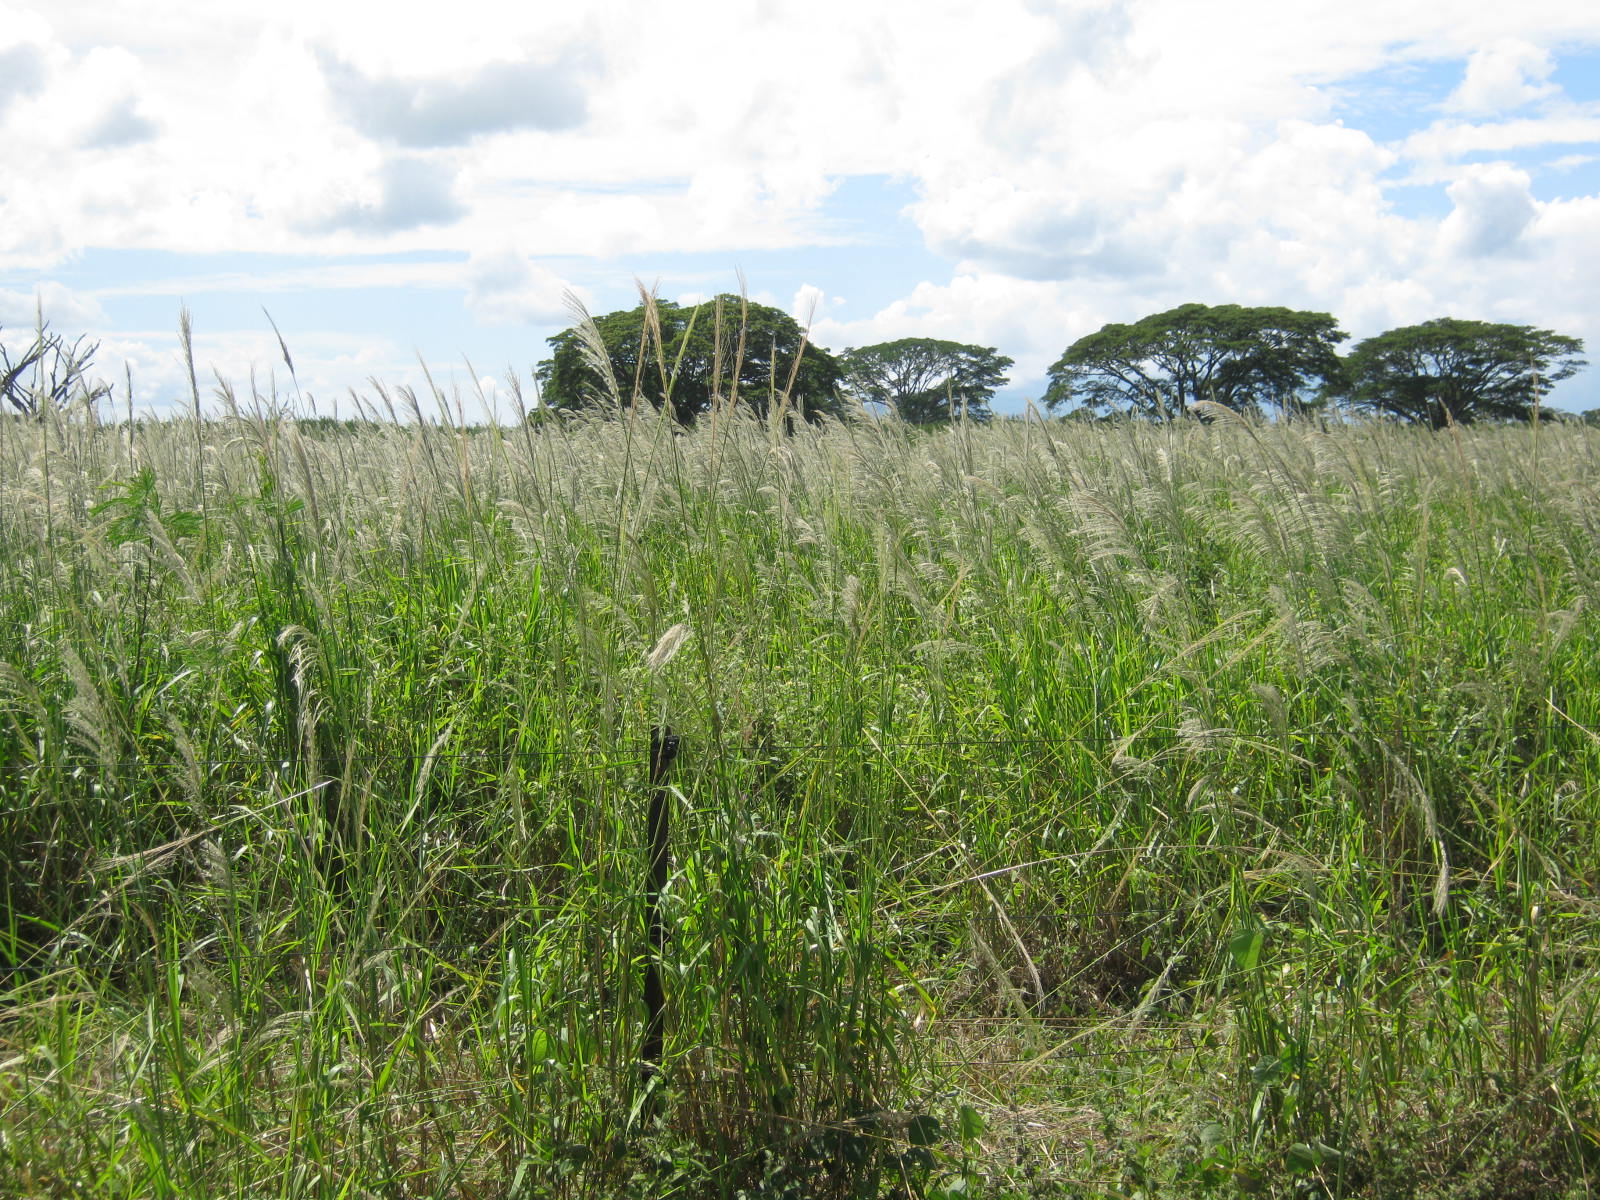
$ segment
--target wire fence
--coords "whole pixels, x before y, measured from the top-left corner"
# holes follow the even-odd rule
[[[1052,734],[969,737],[944,735],[908,738],[880,737],[874,733],[864,738],[790,741],[737,736],[724,739],[721,750],[740,748],[757,757],[770,751],[793,758],[864,750],[971,749],[1051,749],[1102,748],[1161,738],[1183,743],[1214,744],[1203,748],[1225,748],[1231,745],[1270,745],[1267,738],[1296,742],[1327,735],[1349,739],[1372,738],[1379,734],[1455,736],[1467,730],[1461,722],[1446,728],[1432,722],[1385,723],[1382,728],[1357,731],[1310,727],[1281,734],[1273,730],[1241,731],[1234,728],[1143,725],[1114,732],[1074,731]],[[607,765],[637,765],[648,762],[648,756],[635,752],[609,756],[587,747],[522,749],[510,748],[477,750],[351,751],[350,760],[363,764],[434,761],[560,762],[578,758],[607,760]],[[241,767],[289,769],[303,761],[282,754],[187,758],[180,756],[154,757],[143,755],[106,760],[86,756],[81,759],[0,764],[0,776],[37,772],[52,767],[111,770]],[[1568,726],[1579,734],[1600,740],[1600,730],[1569,721]],[[324,761],[343,762],[345,757],[337,753],[324,756]],[[1472,732],[1483,734],[1495,731],[1475,727]]]
[[[1281,735],[1270,731],[1246,732],[1221,727],[1200,729],[1177,726],[1147,726],[1113,732],[1073,731],[1064,734],[986,737],[934,736],[910,738],[867,737],[854,740],[769,741],[759,737],[726,739],[715,756],[719,761],[738,760],[765,770],[790,771],[820,757],[867,753],[887,759],[891,752],[1001,750],[1034,753],[1039,759],[968,764],[988,771],[1039,767],[1049,754],[1081,751],[1130,750],[1142,743],[1169,742],[1151,749],[1164,755],[1177,748],[1192,754],[1246,749],[1295,756],[1292,747],[1306,748],[1322,737],[1338,737],[1346,741],[1378,740],[1373,730],[1364,734],[1314,728]],[[647,766],[648,756],[638,752],[609,754],[582,747],[562,749],[509,747],[491,750],[366,751],[353,749],[319,756],[233,755],[223,757],[141,756],[105,760],[86,755],[79,758],[0,763],[0,795],[11,780],[51,776],[93,783],[96,775],[249,771],[278,776],[293,774],[342,781],[401,763],[408,767],[486,764],[498,770],[533,767],[586,777]],[[1384,735],[1456,737],[1462,729],[1420,724],[1384,726]],[[37,801],[26,808],[0,809],[0,816],[14,815],[42,804],[80,803],[76,797]],[[1569,720],[1570,728],[1600,745],[1600,731]]]
[[[978,892],[987,907],[981,912],[962,906],[940,909],[913,909],[910,904],[953,889],[968,887],[1002,872],[1020,871],[1031,863],[960,878],[888,905],[872,914],[873,939],[887,945],[884,921],[914,919],[921,939],[951,938],[970,949],[975,940],[1008,958],[1020,946],[1024,956],[1066,951],[1072,970],[1058,983],[1065,988],[1105,964],[1120,960],[1148,983],[1158,972],[1144,951],[1132,952],[1171,918],[1172,912],[1133,909],[1117,914],[1120,935],[1107,943],[1100,938],[1103,931],[1083,926],[1083,917],[1096,915],[1053,908],[1039,913],[997,899],[992,892]],[[545,948],[551,940],[552,919],[546,911],[537,926],[506,918],[494,933],[472,940],[409,939],[389,941],[382,936],[354,936],[334,945],[318,944],[315,936],[291,937],[274,946],[258,949],[224,946],[216,935],[186,938],[173,954],[158,950],[154,958],[207,968],[268,962],[282,968],[319,974],[338,966],[361,973],[385,966],[389,960],[423,960],[449,967],[481,966]],[[1299,876],[1317,873],[1296,853],[1260,846],[1179,843],[1161,848],[1174,853],[1191,854],[1222,852],[1294,859],[1285,869]],[[1422,896],[1437,880],[1437,871],[1392,866],[1381,869],[1384,883],[1414,885]],[[1588,956],[1591,945],[1573,930],[1574,941],[1560,941],[1549,936],[1549,913],[1539,935],[1543,954]],[[1102,855],[1137,859],[1147,857],[1148,847],[1131,845],[1058,856],[1062,861]],[[73,945],[55,951],[39,947],[18,966],[50,961],[71,963]],[[630,893],[607,897],[623,925],[638,923],[631,908],[637,897]],[[1454,879],[1456,893],[1466,893],[1489,877],[1461,871]],[[1166,989],[1170,996],[1189,990],[1175,983]],[[1596,906],[1571,897],[1577,908],[1591,910]],[[1007,1021],[1012,1019],[970,1017],[968,1022]],[[1269,924],[1252,910],[1243,918]],[[587,908],[584,919],[592,925],[597,911]],[[93,955],[94,945],[86,940],[80,948]],[[1308,942],[1303,957],[1314,957]],[[1034,1014],[1034,1020],[1060,1021]],[[1559,896],[1548,900],[1560,908]]]
[[[1265,830],[1273,836],[1262,842],[1191,841],[1152,842],[1147,839],[1062,851],[1023,861],[974,860],[971,849],[948,846],[949,854],[878,865],[886,875],[912,879],[910,889],[887,904],[879,916],[929,919],[955,911],[941,897],[965,888],[988,893],[989,904],[999,906],[989,882],[1103,858],[1115,862],[1155,861],[1177,855],[1199,862],[1222,856],[1255,861],[1257,873],[1274,861],[1286,873],[1314,878],[1338,869],[1338,864],[1323,864],[1279,830]],[[896,754],[936,751],[962,753],[975,749],[1043,752],[1125,744],[1130,735],[989,737],[924,737],[889,739],[870,732],[857,742],[822,741],[775,747],[762,742],[729,744],[725,757],[738,754],[759,769],[771,769],[775,760],[792,766],[829,752],[862,753],[893,761]],[[145,769],[254,768],[271,775],[276,798],[256,807],[235,804],[203,827],[161,845],[110,858],[103,855],[91,865],[100,873],[123,867],[133,879],[234,824],[311,795],[339,781],[326,774],[298,792],[282,787],[284,774],[299,782],[317,774],[310,764],[280,757],[230,757],[215,759],[125,760]],[[359,765],[402,764],[428,770],[442,763],[485,763],[494,771],[529,765],[580,777],[639,771],[638,787],[649,758],[637,752],[608,755],[582,748],[524,750],[511,747],[492,751],[349,754],[338,761],[347,780]],[[363,941],[331,949],[295,941],[255,952],[232,946],[224,952],[228,962],[296,958],[303,964],[358,956],[368,963],[386,955],[426,955],[443,962],[456,955],[478,960],[511,952],[527,930],[510,919],[498,935],[470,941],[450,942],[403,940],[387,946]],[[1066,920],[1060,911],[1031,913],[1006,906],[1004,915],[955,913],[978,938],[986,926],[999,945],[1019,935],[1052,930]],[[1441,880],[1438,864],[1386,861],[1378,865],[1384,887],[1405,886],[1423,895]],[[515,864],[494,862],[451,864],[451,871],[505,875],[553,869],[556,863]],[[45,806],[86,803],[82,795],[49,799],[0,811],[0,817],[26,816]],[[1457,895],[1481,883],[1485,877],[1457,867],[1450,880]],[[182,950],[183,957],[205,962],[215,942],[203,938]],[[1018,770],[1041,764],[1016,759],[981,764],[987,769]],[[614,852],[636,855],[644,846],[625,839],[610,843]],[[1183,735],[1180,729],[1143,730],[1132,736]],[[1103,949],[1103,958],[1123,952],[1127,941]],[[704,833],[688,848],[697,855],[705,851]],[[631,894],[611,899],[631,903]]]

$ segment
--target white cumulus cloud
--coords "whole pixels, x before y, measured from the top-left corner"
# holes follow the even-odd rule
[[[289,256],[308,281],[318,260],[388,258],[397,272],[450,256],[438,285],[456,291],[471,322],[565,324],[560,271],[587,280],[672,265],[663,294],[724,290],[710,278],[770,252],[795,268],[779,283],[751,271],[751,294],[840,287],[801,256],[848,242],[873,252],[880,218],[906,261],[876,313],[820,306],[816,336],[832,346],[923,334],[994,346],[1018,359],[1019,382],[1085,331],[1187,301],[1280,303],[1334,312],[1357,334],[1443,312],[1503,314],[1600,337],[1600,285],[1576,265],[1593,259],[1597,200],[1569,169],[1557,203],[1530,151],[1544,146],[1577,169],[1600,140],[1600,107],[1563,96],[1555,82],[1564,55],[1600,46],[1600,8],[1567,0],[1302,0],[1229,0],[991,0],[978,20],[964,0],[813,0],[807,6],[707,0],[688,5],[505,5],[469,0],[398,19],[380,0],[286,0],[267,9],[219,4],[204,19],[150,0],[0,0],[0,130],[9,154],[0,200],[0,284],[25,296],[65,258],[98,249]],[[1367,128],[1343,100],[1415,76],[1437,90],[1389,107]],[[886,179],[912,202],[861,217],[850,198]]]
[[[1529,191],[1530,181],[1527,173],[1502,164],[1489,164],[1473,168],[1446,189],[1454,207],[1441,226],[1443,241],[1470,256],[1478,257],[1505,253],[1512,250],[1537,216],[1538,208]]]
[[[41,314],[45,323],[60,331],[90,329],[104,325],[106,314],[97,299],[82,294],[56,281],[45,281],[30,292],[0,289],[0,326],[15,329],[19,327],[34,328]]]
[[[803,327],[810,328],[825,310],[826,294],[822,288],[813,284],[805,283],[795,292],[788,309],[789,315]]]
[[[587,304],[587,294],[517,249],[503,247],[474,254],[469,261],[466,303],[476,319],[486,324],[496,325],[565,323],[569,315],[568,294]]]
[[[1549,51],[1519,38],[1507,37],[1474,52],[1468,59],[1463,81],[1446,102],[1447,109],[1473,114],[1489,114],[1512,110],[1536,100],[1548,98],[1558,93],[1560,89],[1548,80],[1556,64]]]
[[[477,136],[525,128],[560,130],[580,125],[587,113],[583,88],[570,63],[539,63],[526,60],[487,62],[461,78],[454,75],[413,78],[372,78],[333,54],[321,53],[318,57],[339,111],[367,135],[412,147],[436,147],[462,144]]]
[[[425,226],[449,224],[466,212],[455,194],[455,171],[447,162],[411,155],[402,155],[384,159],[370,182],[363,187],[364,197],[337,203],[330,210],[306,222],[304,228],[311,232],[342,229],[381,235]]]

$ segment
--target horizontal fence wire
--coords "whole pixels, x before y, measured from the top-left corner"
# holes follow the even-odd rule
[[[67,763],[61,761],[0,765],[0,776],[33,773],[67,767],[73,772],[166,768],[189,768],[252,767],[285,771],[304,768],[306,764],[281,756],[239,756],[187,759],[180,757],[154,758],[142,756],[105,762],[89,759]],[[540,750],[407,752],[355,753],[349,756],[350,761],[361,765],[405,762],[489,760],[504,762],[568,759],[591,756],[593,752],[575,749],[557,752]],[[624,757],[608,759],[596,768],[607,769],[617,765],[636,765],[649,761],[634,751]],[[324,762],[344,762],[343,756],[327,755]]]
[[[854,750],[888,758],[896,751],[985,748],[1064,750],[1086,745],[1119,745],[1143,737],[1180,736],[1180,730],[1163,727],[1125,734],[1036,736],[997,738],[924,737],[896,739],[874,736],[852,742],[822,741],[771,747],[732,741],[724,746],[723,757],[745,757],[752,765],[768,766],[776,759],[798,767],[807,755]],[[1296,871],[1316,873],[1330,869],[1282,846],[1185,842],[1102,847],[1051,855],[1036,860],[987,866],[924,888],[889,906],[898,912],[944,893],[1032,869],[1099,856],[1110,858],[1174,853],[1293,857]],[[345,778],[354,767],[396,763],[425,764],[489,762],[496,766],[531,763],[586,777],[644,768],[649,761],[637,752],[608,757],[590,749],[564,749],[352,754],[344,758]],[[132,866],[135,870],[164,861],[231,823],[259,815],[339,781],[325,773],[307,790],[277,798],[256,810],[237,805],[217,815],[221,823],[160,845],[97,864],[102,867]],[[118,766],[193,770],[197,767],[252,767],[279,773],[311,774],[306,764],[279,757],[232,757],[221,759],[126,759]],[[493,938],[486,942],[427,944],[408,942],[364,951],[369,957],[419,952],[440,957],[454,953],[480,954],[497,944]],[[1431,885],[1439,878],[1437,868],[1414,868],[1394,864],[1381,868],[1385,881],[1412,880]],[[84,796],[41,798],[23,806],[0,810],[0,817],[26,816],[40,809],[86,803]],[[1058,914],[1035,915],[1007,910],[1007,922],[1026,929],[1062,920]],[[468,864],[455,870],[512,873],[543,870],[554,864],[543,863],[514,868],[496,864]],[[332,953],[296,945],[252,955],[231,954],[232,959]],[[39,772],[63,765],[43,763],[0,769],[0,773]],[[1470,872],[1454,872],[1454,891],[1470,886],[1476,877]],[[926,866],[926,860],[884,867],[894,874]],[[1007,770],[1029,765],[1025,762],[983,764],[986,770]],[[85,763],[74,769],[80,778],[103,764]],[[623,840],[615,849],[636,854],[642,847]],[[998,919],[988,914],[967,918],[980,926]],[[512,947],[502,941],[493,952],[499,954]],[[1224,738],[1230,730],[1211,732]],[[331,754],[324,761],[341,762]]]
[[[383,960],[422,956],[452,967],[469,958],[480,963],[526,952],[540,940],[538,930],[516,925],[476,941],[371,941],[358,938],[339,946],[311,945],[293,939],[263,950],[229,949],[213,955],[218,940],[213,936],[188,943],[176,954],[157,954],[157,961],[210,966],[272,962],[291,969],[324,970],[338,963],[349,963],[358,971],[381,967]],[[1074,917],[1056,912],[1036,913],[1006,907],[1004,919],[992,912],[978,913],[919,914],[925,924],[930,916],[945,916],[958,923],[953,932],[971,928],[973,932],[997,934],[996,943],[1003,944],[1012,931],[1026,932],[1072,924]],[[1166,917],[1140,923],[1152,910],[1124,914],[1132,930],[1084,962],[1077,962],[1068,983],[1094,966],[1128,950],[1161,925]],[[1437,872],[1396,868],[1381,871],[1385,879],[1402,879],[1432,885]],[[1588,953],[1588,943],[1547,942],[1543,954]],[[1210,851],[1218,848],[1200,843],[1170,846],[1179,851]],[[1456,878],[1458,892],[1482,878],[1464,873]],[[973,1017],[959,1019],[964,1022],[1005,1022],[1011,1018]],[[33,963],[52,956],[42,947],[24,962]],[[941,892],[977,881],[975,876],[940,887]],[[1241,852],[1271,854],[1271,848],[1227,847]],[[1070,1018],[1033,1016],[1032,1020],[1049,1023]],[[1143,847],[1125,847],[1119,852],[1138,855]],[[1174,985],[1168,994],[1181,994],[1192,989]]]
[[[1123,1045],[1101,1048],[1047,1046],[1035,1054],[1004,1058],[978,1057],[924,1058],[918,1061],[923,1069],[950,1070],[1007,1066],[1039,1071],[1080,1071],[1087,1065],[1099,1071],[1111,1071],[1126,1063],[1194,1055],[1213,1047],[1190,1043],[1157,1045]],[[359,1106],[369,1117],[376,1106],[412,1110],[450,1101],[458,1101],[465,1112],[494,1106],[495,1100],[485,1094],[509,1090],[520,1099],[526,1097],[526,1077],[510,1072],[500,1077],[464,1079],[414,1092],[387,1089],[380,1095],[363,1095]],[[761,1109],[735,1106],[725,1110],[747,1118],[794,1126],[807,1132],[860,1132],[870,1136],[891,1137],[883,1131],[904,1125],[916,1111],[892,1110],[844,1119],[811,1118]],[[1029,1117],[1049,1114],[1036,1109],[996,1104],[990,1111],[997,1124],[1029,1123]],[[102,1086],[52,1077],[47,1086],[53,1091],[71,1091],[101,1098],[109,1095]],[[1531,1095],[1549,1085],[1546,1072],[1534,1072],[1514,1094]],[[620,1072],[631,1072],[636,1064],[628,1056],[620,1055],[607,1066]],[[1492,1035],[1509,1034],[1511,1024],[1482,1025],[1482,1032]],[[119,1105],[97,1109],[96,1114],[104,1119],[116,1119]],[[797,1064],[787,1072],[793,1078],[803,1078],[813,1072]],[[1170,1029],[1170,1025],[1150,1023],[1142,1028],[1160,1033]],[[1218,1033],[1218,1025],[1195,1025],[1209,1035]],[[1109,1036],[1123,1033],[1110,1021],[1104,1031]],[[159,1100],[148,1096],[141,1103],[162,1107]],[[20,1123],[25,1125],[28,1114],[24,1108]],[[423,1117],[422,1123],[430,1123],[438,1118]],[[257,1136],[269,1136],[272,1130],[264,1130]],[[691,1049],[714,1049],[701,1045]]]
[[[1244,732],[1222,727],[1195,729],[1162,726],[1141,728],[1121,733],[1082,733],[976,738],[948,737],[780,742],[730,740],[722,747],[723,753],[742,747],[748,761],[767,764],[780,759],[796,765],[806,756],[868,750],[884,753],[891,750],[936,749],[1060,749],[1133,745],[1144,740],[1169,738],[1192,752],[1228,751],[1242,747],[1282,752],[1286,747],[1271,744],[1274,738],[1298,746],[1321,737],[1382,741],[1378,734],[1432,734],[1455,737],[1462,729],[1417,724],[1401,726],[1391,725],[1353,737],[1348,731],[1306,729],[1280,734],[1275,731]],[[106,761],[91,759],[0,764],[0,777],[36,774],[55,769],[77,775],[98,771],[251,767],[284,771],[303,769],[306,764],[285,756],[199,758],[138,756]],[[350,753],[347,760],[353,765],[399,763],[491,761],[498,764],[565,761],[595,757],[596,752],[578,748],[563,750],[498,750]],[[635,752],[591,765],[596,770],[648,763],[648,759]],[[1573,722],[1570,728],[1600,743],[1600,731]],[[346,757],[333,753],[322,758],[327,763],[344,763]]]

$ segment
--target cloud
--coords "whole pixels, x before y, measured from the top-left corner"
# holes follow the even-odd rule
[[[157,136],[160,127],[140,112],[134,103],[124,101],[111,106],[79,137],[79,145],[91,149],[112,149],[148,141]]]
[[[360,131],[371,137],[417,148],[463,145],[477,136],[526,129],[557,131],[578,127],[586,117],[585,96],[575,71],[565,64],[541,65],[528,61],[486,63],[464,80],[441,78],[372,78],[330,53],[318,56],[337,107]]]
[[[1101,273],[1142,274],[1159,268],[1160,245],[1133,245],[1118,235],[1117,225],[1106,211],[1064,180],[1024,187],[1005,177],[993,175],[942,189],[913,206],[912,211],[935,253],[982,264],[1020,278],[1046,280]]]
[[[386,160],[379,169],[376,181],[378,195],[373,199],[344,203],[322,216],[306,222],[306,228],[314,232],[345,229],[365,233],[388,234],[428,225],[448,224],[462,216],[465,210],[455,195],[455,172],[447,165],[416,156],[401,156]]]
[[[796,290],[788,309],[790,316],[804,327],[810,327],[825,309],[826,294],[822,288],[806,282]]]
[[[352,262],[318,262],[310,265],[272,266],[257,263],[247,270],[198,275],[175,274],[97,288],[96,295],[103,298],[165,296],[179,297],[222,292],[274,293],[378,288],[390,291],[409,288],[456,289],[463,285],[463,264],[445,259],[394,261],[377,261],[364,257]]]
[[[1519,38],[1504,38],[1472,53],[1468,60],[1463,81],[1445,102],[1446,110],[1475,114],[1489,114],[1513,110],[1535,100],[1551,97],[1561,91],[1556,85],[1547,81],[1556,66],[1550,52]]]
[[[1240,248],[1262,239],[1309,250],[1381,236],[1386,201],[1376,179],[1395,159],[1359,130],[1289,119],[1248,139],[1230,130],[1229,123],[1195,118],[1186,123],[1183,135],[1138,142],[1131,151],[1102,144],[1106,168],[1084,161],[1059,172],[1037,171],[1026,186],[999,175],[951,184],[911,207],[933,250],[967,264],[1028,280],[1106,281],[1156,290],[1172,279],[1214,277]],[[1270,273],[1279,282],[1295,256],[1291,255]],[[1125,165],[1130,152],[1141,165],[1136,170]]]
[[[1526,173],[1503,164],[1489,164],[1471,169],[1468,174],[1446,188],[1454,207],[1441,226],[1443,242],[1474,258],[1502,254],[1512,250],[1537,215],[1538,209],[1530,193],[1530,179]]]
[[[571,292],[587,304],[588,296],[548,269],[532,261],[520,251],[503,248],[472,255],[468,264],[466,305],[479,322],[491,325],[531,324],[566,324],[570,318],[566,297]]]
[[[142,94],[149,81],[143,61],[123,47],[97,46],[78,56],[50,36],[47,28],[41,41],[19,43],[0,51],[0,117],[9,118],[7,149],[13,159],[32,144],[50,147],[58,156],[71,149],[112,149],[150,140],[158,134],[158,124],[144,110]]]
[[[1540,146],[1568,144],[1582,145],[1600,142],[1600,113],[1566,112],[1548,116],[1479,123],[1467,123],[1448,120],[1435,123],[1405,139],[1400,148],[1402,156],[1424,164],[1478,153],[1506,153]]]
[[[1016,359],[1018,368],[1012,375],[1020,383],[1030,375],[1042,378],[1047,367],[1071,341],[1114,318],[1083,303],[1078,289],[1069,284],[1022,280],[986,273],[959,273],[946,284],[923,280],[905,297],[888,304],[869,317],[853,320],[820,317],[812,328],[813,341],[841,353],[846,347],[871,345],[906,337],[931,337],[1000,348],[1001,352]]]
[[[1306,0],[1287,15],[1279,0],[994,0],[978,23],[962,0],[814,0],[809,6],[698,0],[690,17],[669,6],[499,6],[467,0],[422,21],[395,21],[377,0],[290,0],[258,12],[224,5],[197,24],[143,0],[93,9],[28,0],[0,23],[6,55],[0,115],[9,175],[0,190],[0,266],[12,288],[93,247],[282,256],[173,269],[244,277],[240,290],[263,289],[345,257],[321,279],[363,272],[358,257],[407,258],[382,270],[434,272],[465,322],[563,322],[558,272],[662,279],[665,293],[723,290],[706,277],[743,264],[752,285],[787,302],[804,281],[849,293],[856,305],[829,303],[817,322],[851,345],[919,333],[992,344],[1022,361],[1047,362],[1080,333],[1190,300],[1283,303],[1335,312],[1353,329],[1471,309],[1523,319],[1596,337],[1600,282],[1590,279],[1596,202],[1587,174],[1550,175],[1600,144],[1600,104],[1560,97],[1553,68],[1600,43],[1600,11],[1568,1]],[[1401,75],[1415,83],[1402,106],[1375,91]],[[1475,160],[1513,157],[1526,177]]]
[[[23,42],[0,51],[0,113],[13,101],[29,94],[42,87],[45,76],[45,63],[44,56],[38,47]]]
[[[301,332],[288,335],[299,393],[285,376],[282,353],[275,332],[264,329],[196,329],[193,346],[203,409],[212,413],[221,405],[208,380],[224,379],[240,390],[239,402],[246,402],[252,386],[285,400],[296,398],[307,412],[314,406],[324,414],[354,415],[347,395],[351,385],[376,404],[366,381],[377,378],[391,388],[404,384],[427,396],[426,384],[413,349],[384,336]],[[182,352],[175,334],[164,331],[130,331],[101,339],[93,374],[115,386],[114,408],[121,411],[127,403],[124,378],[131,374],[135,412],[164,416],[187,411],[192,402]]]
[[[72,335],[87,328],[103,326],[108,318],[97,300],[79,293],[56,281],[42,282],[33,292],[0,289],[0,326],[11,328],[35,326],[41,311],[45,322],[58,332]]]

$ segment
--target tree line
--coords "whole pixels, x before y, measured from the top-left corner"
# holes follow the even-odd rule
[[[1432,426],[1529,419],[1553,386],[1584,367],[1582,340],[1531,326],[1445,318],[1390,330],[1340,350],[1349,337],[1330,314],[1285,308],[1191,303],[1126,324],[1111,323],[1071,344],[1050,368],[1042,403],[1050,411],[1085,420],[1123,415],[1165,421],[1189,415],[1203,401],[1238,411],[1290,417],[1337,408]],[[805,330],[786,312],[725,294],[695,306],[659,300],[602,316],[548,339],[553,354],[535,368],[544,409],[557,412],[647,402],[691,423],[718,403],[743,404],[764,417],[782,409],[813,418],[841,415],[860,404],[926,426],[961,417],[980,422],[992,419],[991,400],[1015,362],[991,347],[916,336],[832,353],[810,342]]]
[[[1190,303],[1125,324],[1112,322],[1072,343],[1050,367],[1042,404],[1052,412],[1081,420],[1128,416],[1157,420],[1181,419],[1206,402],[1241,412],[1293,417],[1335,408],[1432,426],[1530,419],[1552,387],[1586,367],[1581,339],[1525,325],[1442,318],[1386,331],[1339,352],[1349,337],[1328,313],[1283,308]],[[785,312],[731,294],[693,306],[655,300],[602,316],[547,339],[553,354],[535,367],[541,414],[649,402],[688,424],[721,403],[745,405],[758,415],[841,416],[861,405],[924,426],[961,418],[982,422],[992,419],[991,401],[1015,362],[992,347],[915,336],[831,353],[809,341],[806,331]],[[87,371],[97,346],[68,341],[41,325],[30,346],[14,355],[0,343],[0,410],[25,415],[108,393]],[[1587,422],[1600,425],[1600,408],[1582,414]]]

